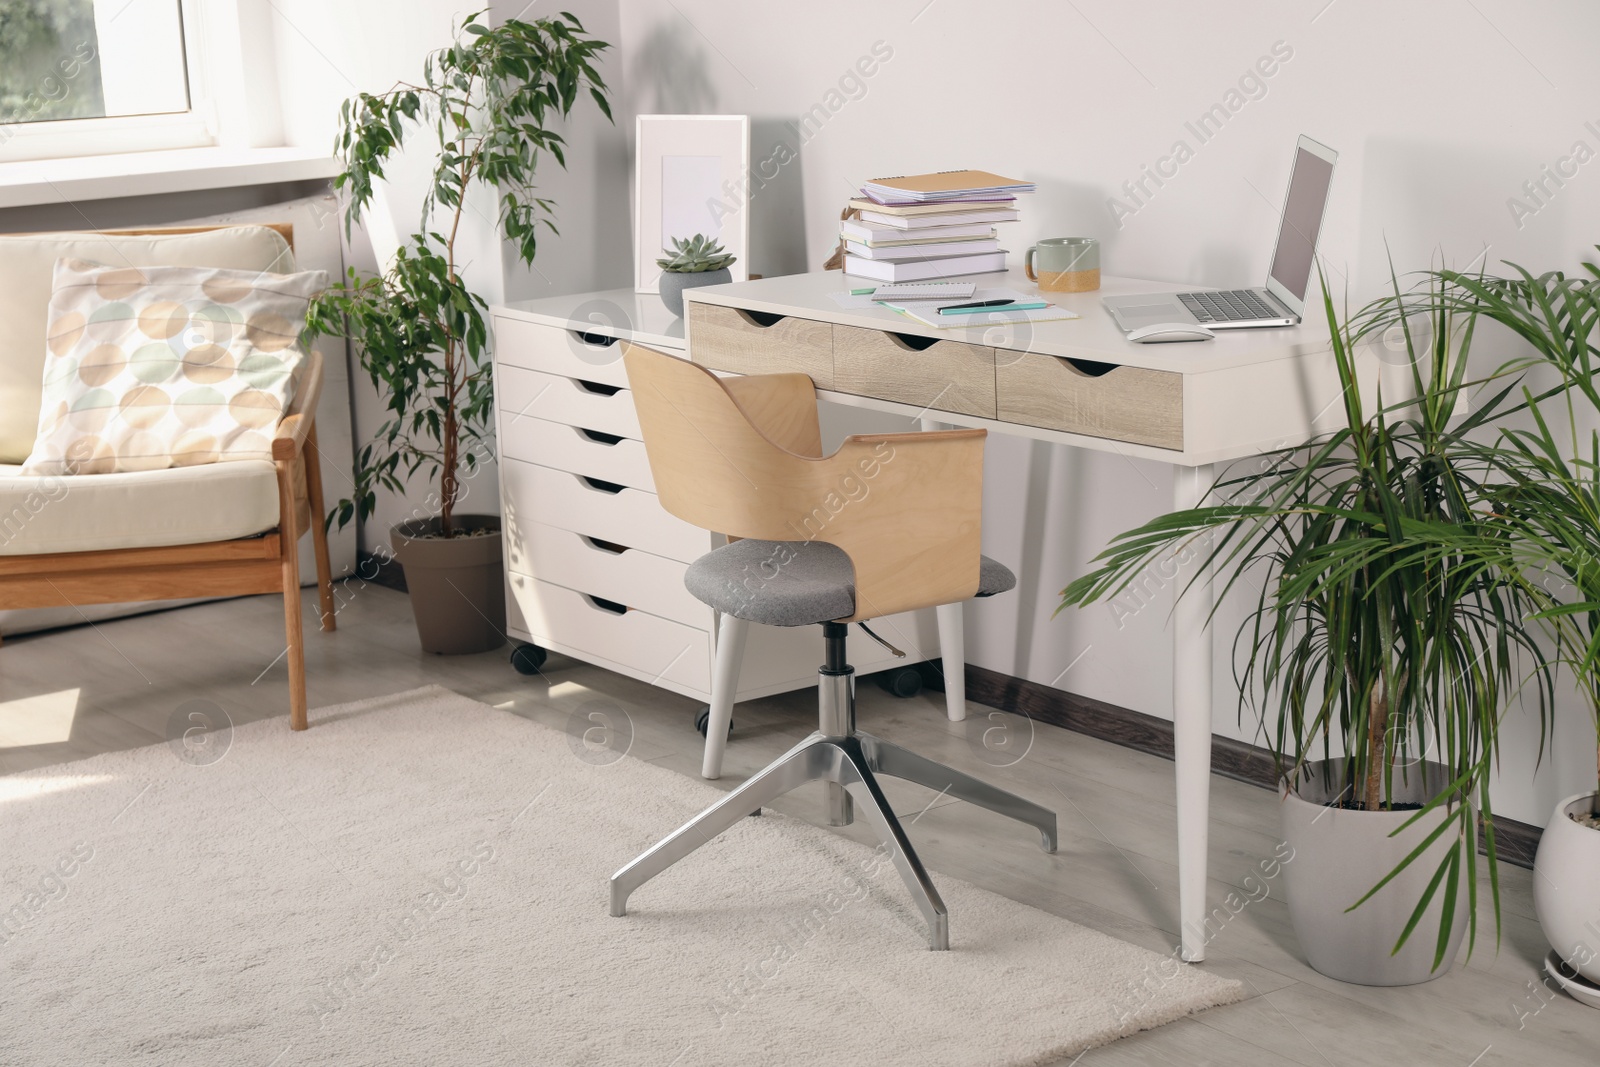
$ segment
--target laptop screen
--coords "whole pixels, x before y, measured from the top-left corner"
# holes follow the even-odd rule
[[[1303,302],[1306,294],[1315,248],[1333,172],[1333,162],[1315,155],[1302,146],[1297,149],[1279,235],[1270,270],[1270,277]]]

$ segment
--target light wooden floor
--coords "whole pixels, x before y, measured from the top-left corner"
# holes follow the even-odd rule
[[[1343,985],[1310,971],[1300,960],[1279,887],[1218,929],[1204,967],[1249,983],[1251,998],[1090,1052],[1075,1062],[1091,1067],[1158,1063],[1250,1065],[1586,1065],[1600,1063],[1600,1013],[1559,995],[1547,1003],[1529,992],[1546,947],[1533,914],[1529,871],[1503,866],[1505,929],[1498,953],[1490,936],[1467,963],[1433,983],[1398,990]],[[1170,762],[1040,724],[1024,759],[1001,769],[979,739],[983,730],[1001,725],[975,704],[966,723],[948,723],[938,694],[898,701],[870,683],[859,686],[862,727],[957,767],[979,774],[1058,810],[1062,830],[1059,854],[1043,855],[1034,832],[929,791],[897,783],[889,792],[928,867],[1163,953],[1176,942],[1174,791]],[[193,698],[214,701],[237,723],[287,716],[281,606],[270,596],[193,607],[48,634],[8,638],[0,649],[0,774],[166,741],[173,709]],[[696,703],[565,658],[552,656],[542,677],[524,678],[508,667],[506,650],[470,657],[428,657],[418,650],[404,595],[372,586],[348,589],[336,635],[306,634],[312,729],[318,707],[434,684],[561,728],[591,701],[607,701],[632,731],[631,755],[697,775],[701,740],[690,724]],[[1217,906],[1277,845],[1274,795],[1218,777],[1212,781],[1211,903]],[[814,690],[740,705],[721,785],[731,788],[814,727]],[[821,799],[805,790],[779,805],[787,813],[822,822]],[[860,826],[839,831],[867,838]]]

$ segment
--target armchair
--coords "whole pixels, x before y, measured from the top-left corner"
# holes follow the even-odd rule
[[[271,446],[272,461],[248,460],[130,473],[40,477],[21,474],[16,433],[0,436],[0,604],[7,608],[50,607],[276,593],[284,598],[292,729],[307,728],[298,540],[310,531],[317,571],[322,629],[335,629],[331,569],[323,523],[323,495],[314,413],[324,380],[320,356],[313,350]],[[11,319],[0,333],[0,420],[8,431],[37,422],[37,384],[42,374],[49,265],[58,254],[105,259],[108,250],[133,265],[181,264],[283,272],[293,269],[289,227],[241,226],[0,238],[0,275],[23,267],[16,286],[0,286],[0,319]],[[43,301],[35,271],[44,263]]]

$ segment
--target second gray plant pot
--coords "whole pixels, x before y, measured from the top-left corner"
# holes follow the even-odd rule
[[[503,542],[498,533],[502,519],[495,515],[456,514],[454,521],[462,529],[491,529],[498,532],[491,536],[437,538],[438,517],[406,521],[390,529],[395,555],[404,572],[420,642],[425,652],[440,654],[466,654],[490,650],[506,642],[505,580],[502,567]]]
[[[1450,970],[1466,925],[1468,904],[1465,892],[1460,895],[1444,959],[1433,969],[1444,892],[1442,885],[1400,952],[1391,952],[1437,869],[1452,849],[1463,848],[1455,831],[1447,831],[1380,892],[1354,910],[1347,911],[1401,862],[1448,815],[1442,806],[1396,837],[1389,836],[1415,814],[1415,810],[1369,811],[1330,807],[1326,803],[1343,792],[1341,761],[1320,761],[1307,764],[1280,807],[1282,833],[1294,856],[1282,866],[1292,927],[1310,966],[1339,981],[1370,986],[1411,985],[1440,977]],[[1394,772],[1394,801],[1421,804],[1443,791],[1451,777],[1442,765],[1422,762]]]
[[[659,286],[659,294],[665,306],[677,317],[682,318],[685,312],[683,292],[687,289],[732,282],[731,269],[725,267],[717,270],[692,273],[661,272]]]

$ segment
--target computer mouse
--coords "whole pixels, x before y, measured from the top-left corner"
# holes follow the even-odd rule
[[[1127,340],[1142,343],[1164,343],[1201,341],[1213,339],[1216,333],[1201,324],[1172,322],[1155,324],[1139,328],[1127,334]]]

